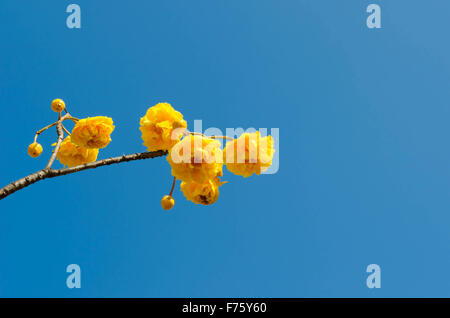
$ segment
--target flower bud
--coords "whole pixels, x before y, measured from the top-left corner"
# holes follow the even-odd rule
[[[175,202],[172,196],[168,195],[167,195],[163,197],[161,201],[161,204],[164,210],[170,210],[174,206]]]
[[[59,113],[60,112],[62,112],[65,108],[65,102],[61,99],[56,99],[52,101],[51,106],[52,110]]]
[[[42,153],[43,149],[41,145],[39,143],[35,142],[31,144],[30,144],[28,148],[28,154],[32,157],[34,158],[39,156]]]

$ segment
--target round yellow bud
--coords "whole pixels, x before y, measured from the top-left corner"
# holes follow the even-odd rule
[[[65,108],[65,102],[61,99],[56,99],[52,101],[51,106],[52,110],[59,113],[60,112],[62,112]]]
[[[34,158],[39,156],[42,152],[43,150],[42,146],[38,143],[34,142],[35,143],[30,144],[28,148],[28,154],[32,157]]]
[[[175,202],[172,196],[168,195],[167,195],[163,197],[161,201],[161,204],[164,210],[170,210],[174,206]]]

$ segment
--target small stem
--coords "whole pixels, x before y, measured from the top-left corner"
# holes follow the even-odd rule
[[[76,118],[71,116],[67,113],[66,116],[69,115],[69,116],[63,119],[64,120],[68,119],[73,121],[75,123],[79,121],[81,119]]]
[[[172,196],[172,192],[173,193],[176,181],[176,177],[174,177],[173,180],[173,182],[171,190],[169,194],[169,196]]]
[[[39,135],[44,131],[54,126],[58,123],[58,122],[59,121],[55,122],[37,131],[35,134],[34,142],[38,141],[37,140],[38,135]]]
[[[64,126],[63,124],[62,126],[63,130],[70,136],[71,136],[71,134]]]
[[[63,131],[62,124],[61,120],[59,121],[58,122],[56,128],[58,135],[57,143],[47,164],[45,168],[46,169],[50,169],[52,165],[55,160],[61,144],[64,137],[64,133]]]
[[[201,133],[191,132],[189,132],[189,134],[194,135],[198,135],[209,138],[214,139],[220,139],[233,140],[233,138],[226,136],[214,136],[216,135],[211,136],[207,136]]]
[[[47,164],[45,168],[46,169],[50,169],[55,160],[61,144],[64,137],[63,125],[62,123],[65,119],[70,117],[70,114],[68,113],[61,117],[61,113],[59,113],[59,119],[56,124],[56,129],[58,136],[57,143]]]
[[[58,121],[46,126],[39,130],[35,133],[34,142],[36,142],[38,137],[41,133],[58,124],[58,122],[61,122],[67,119],[72,119],[73,117],[68,113],[66,109],[65,108],[66,115],[65,115],[61,117],[61,112],[58,113]],[[66,129],[64,128],[63,128],[64,130]],[[78,120],[77,118],[76,120]]]

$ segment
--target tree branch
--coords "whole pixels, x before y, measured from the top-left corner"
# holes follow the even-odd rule
[[[57,143],[47,164],[45,168],[46,169],[50,169],[57,156],[59,149],[64,137],[64,133],[63,131],[61,118],[57,123],[56,128],[58,136]],[[67,116],[67,115],[68,114],[64,115]]]
[[[69,174],[84,170],[91,169],[103,166],[136,160],[149,159],[167,155],[168,151],[158,150],[160,151],[138,153],[134,154],[120,156],[106,159],[69,168],[57,169],[45,168],[9,184],[6,186],[0,189],[0,200],[3,199],[13,193],[30,185],[44,179],[52,178]],[[56,154],[55,150],[54,154]]]

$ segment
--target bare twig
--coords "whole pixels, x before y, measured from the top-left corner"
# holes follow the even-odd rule
[[[169,196],[172,196],[176,182],[176,177],[174,177],[173,180],[173,182],[170,193],[169,192]]]
[[[47,164],[45,168],[46,169],[50,169],[52,165],[55,160],[60,147],[62,141],[64,137],[64,133],[62,127],[62,122],[60,118],[59,121],[57,123],[56,128],[58,136],[57,143]]]
[[[65,175],[85,170],[118,163],[159,157],[167,155],[168,151],[159,150],[159,151],[139,153],[110,158],[69,168],[57,169],[46,168],[29,175],[16,181],[11,183],[0,189],[0,200],[15,192],[41,180]]]
[[[218,139],[233,140],[233,138],[226,136],[219,136],[215,135],[207,136],[201,133],[193,132],[189,132],[189,131],[185,134],[188,135],[195,135],[202,136],[208,138],[214,139]]]
[[[44,131],[56,125],[58,123],[56,122],[53,123],[43,128],[36,132],[36,135],[38,135],[42,133]]]
[[[64,125],[62,125],[63,130],[70,136],[71,136],[71,133],[66,129]]]
[[[79,121],[81,119],[72,116],[67,113],[62,120],[63,121],[68,119],[73,121],[75,123]]]

